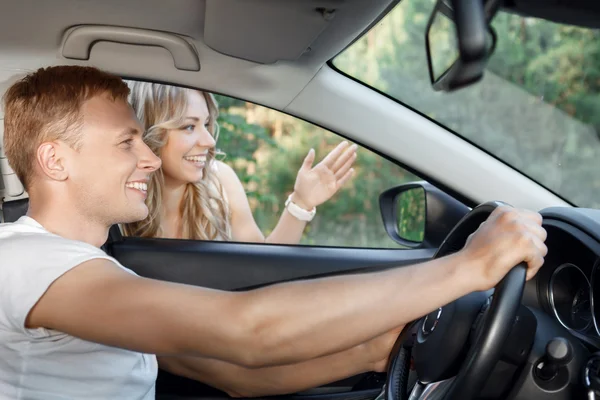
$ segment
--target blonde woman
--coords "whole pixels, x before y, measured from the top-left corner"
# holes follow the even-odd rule
[[[123,225],[125,235],[144,237],[153,237],[295,244],[299,242],[306,224],[313,218],[317,207],[332,197],[353,174],[352,165],[356,158],[356,146],[343,141],[318,164],[314,167],[315,152],[311,149],[298,172],[293,192],[285,203],[285,208],[276,227],[266,239],[254,220],[248,200],[241,182],[233,170],[226,164],[215,160],[215,147],[218,136],[217,124],[218,106],[213,96],[206,92],[166,85],[131,81],[129,85],[131,89],[130,102],[145,130],[144,139],[153,152],[161,158],[162,165],[149,182],[147,202],[150,212],[148,218],[140,222]]]

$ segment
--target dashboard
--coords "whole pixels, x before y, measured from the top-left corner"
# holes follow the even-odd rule
[[[524,304],[541,309],[550,315],[574,336],[593,348],[600,349],[600,210],[565,208],[550,208],[541,212],[544,217],[544,226],[549,234],[546,241],[548,251],[544,265],[533,280],[527,283],[524,295]]]

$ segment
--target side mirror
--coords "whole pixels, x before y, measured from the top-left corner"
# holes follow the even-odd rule
[[[425,40],[430,78],[434,90],[441,91],[452,91],[473,84],[482,78],[488,60],[495,48],[497,38],[495,33],[489,24],[499,7],[499,0],[438,0],[428,21]]]
[[[381,214],[386,231],[394,241],[408,248],[437,248],[463,216],[471,209],[459,201],[426,182],[412,182],[389,189],[382,193],[379,198]]]

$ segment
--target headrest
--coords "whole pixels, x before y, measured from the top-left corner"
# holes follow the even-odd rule
[[[14,222],[27,213],[28,207],[28,198],[23,198],[25,199],[14,200],[2,203],[2,209],[4,222]]]

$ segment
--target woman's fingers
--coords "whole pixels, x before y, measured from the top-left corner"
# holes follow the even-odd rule
[[[347,159],[343,165],[336,171],[334,170],[336,180],[338,180],[345,175],[352,166],[355,160],[356,160],[357,155],[354,151]]]
[[[334,164],[331,168],[332,171],[335,175],[340,170],[347,164],[348,160],[352,160],[354,159],[356,155],[357,145],[352,145],[350,148],[346,149],[346,151],[340,155]]]
[[[337,146],[323,159],[321,163],[331,169],[336,162],[339,157],[343,154],[345,149],[348,147],[349,143],[346,141],[344,141]]]
[[[310,148],[309,152],[305,158],[301,167],[301,169],[311,170],[315,157],[315,153],[314,149]]]

